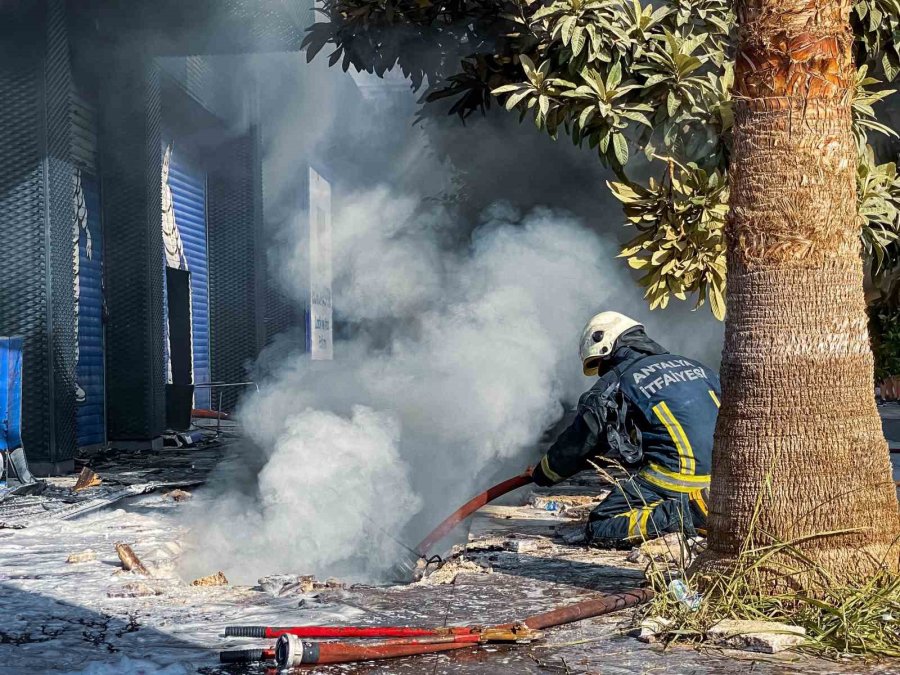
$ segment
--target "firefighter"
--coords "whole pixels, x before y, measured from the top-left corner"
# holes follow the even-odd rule
[[[694,360],[672,354],[647,336],[643,325],[617,312],[603,312],[590,319],[581,338],[580,353],[585,376],[600,375],[595,385],[581,396],[574,421],[554,442],[532,474],[537,485],[550,486],[592,466],[588,463],[600,456],[616,461],[628,469],[630,477],[616,483],[610,495],[590,513],[586,534],[589,543],[603,547],[623,547],[670,532],[682,532],[688,536],[705,533],[714,428],[719,408],[720,386],[717,374],[710,368]]]

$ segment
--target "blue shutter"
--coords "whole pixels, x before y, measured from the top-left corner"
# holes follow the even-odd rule
[[[209,309],[206,198],[206,174],[189,167],[180,159],[177,144],[170,163],[169,183],[172,193],[176,221],[182,241],[189,271],[191,275],[192,346],[193,352],[193,379],[195,384],[210,382]],[[209,409],[210,405],[210,390],[206,388],[197,388],[194,395],[195,407]]]
[[[22,446],[21,429],[22,405],[22,354],[24,341],[22,337],[0,337],[0,451],[4,452],[14,450]],[[0,478],[2,478],[2,466],[0,466]]]
[[[101,227],[99,186],[96,177],[82,170],[81,179],[87,214],[87,226],[90,233],[92,248],[90,259],[87,254],[87,236],[81,232],[79,238],[79,277],[78,342],[79,352],[76,381],[85,393],[85,400],[77,406],[77,441],[79,448],[106,443],[105,416],[105,385],[103,299],[103,236]]]

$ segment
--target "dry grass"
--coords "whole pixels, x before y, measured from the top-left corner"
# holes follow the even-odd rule
[[[722,619],[736,619],[780,622],[803,627],[807,632],[807,642],[799,649],[832,659],[852,655],[874,658],[900,657],[900,577],[884,571],[855,585],[823,587],[818,597],[790,592],[775,594],[769,592],[771,577],[760,574],[766,555],[759,549],[744,551],[730,572],[700,578],[687,576],[683,570],[663,569],[661,565],[652,562],[647,575],[658,595],[641,611],[641,617],[661,616],[674,622],[662,637],[665,642],[703,643],[708,629]],[[683,575],[690,588],[703,586],[705,590],[697,611],[691,611],[667,592],[668,580]],[[778,547],[781,552],[791,554],[791,546]]]
[[[867,659],[900,658],[900,577],[885,566],[876,574],[849,585],[836,583],[828,572],[805,554],[798,545],[803,541],[781,542],[752,529],[744,541],[741,551],[729,568],[712,573],[691,573],[682,566],[670,567],[651,562],[646,576],[658,594],[640,613],[641,617],[660,616],[673,622],[661,638],[668,643],[683,642],[703,644],[708,629],[720,620],[731,619],[780,622],[804,628],[808,639],[797,649],[826,658],[860,657]],[[682,578],[691,589],[703,588],[700,606],[693,612],[666,590],[672,578]],[[804,578],[808,591],[772,592],[772,588],[790,588],[792,579]],[[821,532],[814,537],[827,537],[845,532]],[[762,509],[760,498],[757,509]]]
[[[703,645],[708,629],[720,620],[731,619],[780,622],[802,627],[807,631],[807,640],[798,650],[832,659],[855,657],[867,659],[900,658],[900,577],[884,566],[880,572],[851,585],[835,583],[828,572],[805,554],[799,545],[803,540],[780,542],[761,533],[756,525],[758,513],[763,509],[763,489],[757,501],[752,527],[743,543],[741,551],[729,568],[715,573],[690,573],[684,560],[674,565],[656,561],[649,562],[646,575],[657,596],[637,612],[635,624],[648,617],[661,617],[672,622],[660,637],[664,643],[690,643]],[[683,579],[690,589],[703,588],[700,605],[693,611],[667,591],[669,582],[675,578]],[[815,593],[790,591],[772,593],[772,587],[790,588],[792,578],[816,584]],[[597,470],[607,480],[614,483],[614,477],[598,465]],[[845,532],[821,532],[814,537],[834,536]]]

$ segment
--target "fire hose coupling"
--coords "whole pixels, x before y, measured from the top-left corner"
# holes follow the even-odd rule
[[[434,636],[454,637],[469,636],[476,638],[478,643],[499,642],[529,642],[543,637],[542,633],[531,628],[523,623],[519,623],[490,626],[475,625],[464,627],[440,627],[434,629]]]
[[[319,663],[319,643],[304,641],[298,637],[291,634],[282,634],[277,640],[275,648],[275,660],[279,668],[290,668],[301,665]]]
[[[523,623],[515,623],[517,624],[487,627],[479,631],[481,638],[480,642],[508,642],[525,643],[542,638],[543,634],[539,631],[533,630]]]

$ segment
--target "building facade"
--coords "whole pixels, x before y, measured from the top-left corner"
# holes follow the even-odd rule
[[[267,315],[278,295],[268,284],[263,244],[262,160],[252,81],[229,82],[230,74],[214,64],[223,55],[298,50],[310,10],[305,2],[172,1],[25,0],[0,4],[0,149],[0,248],[5,254],[0,273],[0,335],[24,337],[23,442],[32,468],[39,476],[72,470],[77,449],[107,444],[155,447],[186,398],[194,408],[211,408],[209,382],[239,382],[268,339]],[[230,390],[224,403],[234,405],[238,391]]]

